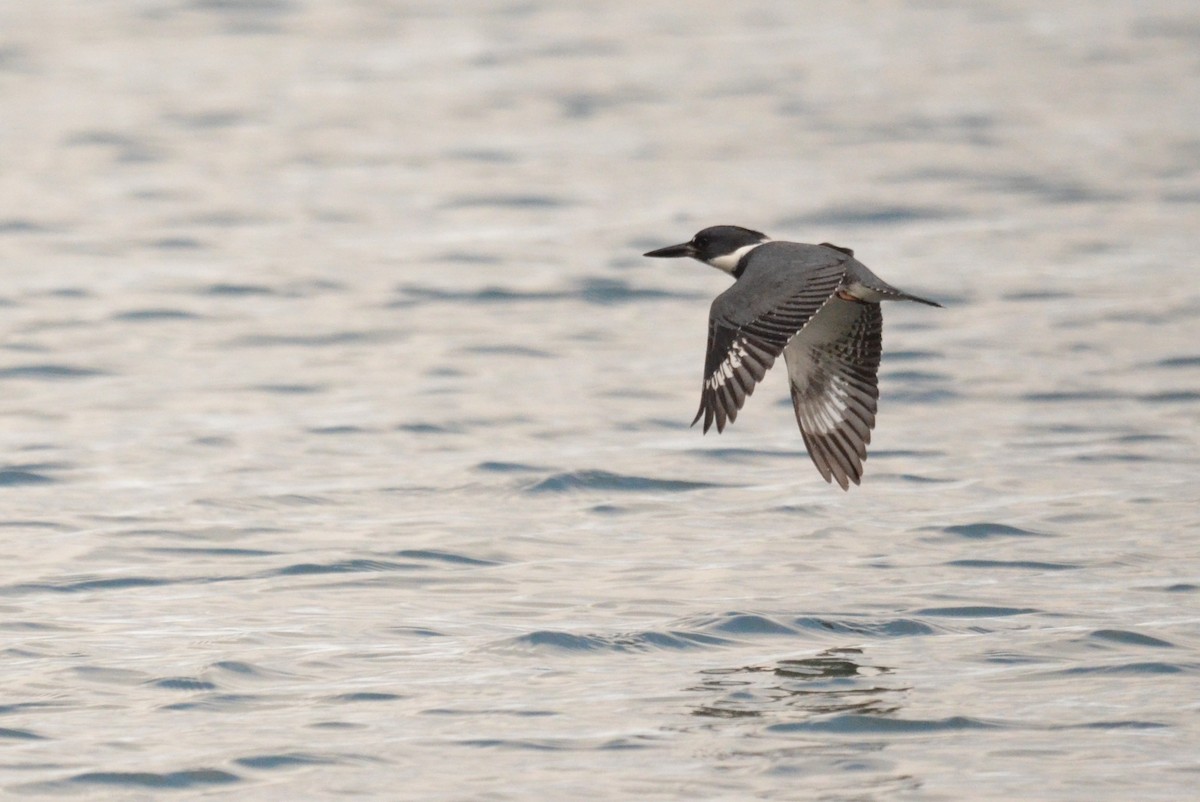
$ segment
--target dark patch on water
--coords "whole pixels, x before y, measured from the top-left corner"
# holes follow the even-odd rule
[[[1093,639],[1127,645],[1162,648],[1174,648],[1175,644],[1157,638],[1132,631],[1124,630],[1103,629],[1094,631],[1088,636]]]
[[[48,227],[28,219],[18,218],[4,218],[0,220],[0,235],[23,234],[41,233],[49,230]]]
[[[706,482],[658,479],[647,477],[623,475],[601,470],[584,470],[579,471],[556,473],[526,488],[530,493],[550,493],[580,491],[661,492],[682,492],[723,486]]]
[[[154,239],[146,242],[146,246],[160,250],[169,250],[173,251],[188,250],[197,250],[206,247],[203,242],[193,237],[177,236],[171,236]]]
[[[1200,392],[1189,390],[1179,390],[1175,391],[1169,391],[1147,394],[1139,396],[1140,400],[1150,403],[1192,403],[1200,400]]]
[[[905,370],[890,370],[883,373],[882,378],[891,381],[924,382],[947,381],[952,378],[949,374],[940,372],[909,369]]]
[[[637,744],[622,738],[614,739],[600,743],[582,742],[576,739],[523,739],[519,738],[507,739],[493,738],[491,739],[466,739],[458,741],[457,744],[468,747],[487,748],[503,748],[524,751],[581,751],[639,749],[649,748],[648,744]]]
[[[402,550],[394,553],[394,556],[420,560],[425,560],[453,564],[485,567],[504,564],[498,561],[476,558],[444,551],[432,550]]]
[[[902,403],[913,403],[927,405],[937,404],[954,399],[959,398],[960,394],[956,390],[944,389],[892,389],[887,391],[887,401]]]
[[[973,539],[981,539],[997,537],[1048,537],[1048,534],[993,522],[980,522],[969,524],[948,526],[938,530],[948,534]]]
[[[585,119],[593,117],[599,112],[606,111],[624,104],[628,99],[592,92],[572,92],[560,96],[556,99],[559,106],[561,116],[568,119]]]
[[[872,459],[897,458],[916,459],[943,456],[946,452],[939,450],[890,449],[879,449],[871,452]]]
[[[1155,366],[1167,368],[1200,368],[1200,355],[1195,356],[1182,356],[1167,358],[1154,363]]]
[[[853,206],[834,206],[805,215],[777,220],[774,224],[777,228],[804,228],[816,226],[875,226],[905,224],[919,221],[942,220],[957,216],[960,212],[943,207],[862,204]]]
[[[886,355],[887,361],[891,363],[906,361],[917,361],[929,359],[940,359],[944,356],[941,352],[915,349],[904,350],[888,351]]]
[[[181,310],[165,308],[147,308],[117,313],[112,316],[113,320],[132,322],[155,322],[171,320],[192,320],[197,319],[201,316]]]
[[[8,715],[20,713],[44,713],[52,709],[61,709],[73,706],[72,703],[64,701],[38,701],[36,702],[23,702],[7,704],[0,704],[0,715]]]
[[[989,569],[1013,569],[1047,571],[1059,571],[1080,569],[1081,565],[1075,564],[1029,561],[1011,561],[980,559],[961,559],[944,563],[948,566]]]
[[[0,487],[24,486],[53,483],[57,480],[39,473],[21,469],[7,468],[0,470]]]
[[[558,712],[552,710],[487,708],[475,708],[467,709],[438,707],[440,708],[431,708],[420,711],[420,715],[453,716],[477,716],[481,715],[494,716],[507,716],[521,718],[537,718],[558,716]]]
[[[257,385],[251,386],[246,389],[253,391],[279,395],[302,395],[315,394],[323,392],[328,388],[324,385],[308,384],[268,384],[264,385]]]
[[[714,631],[728,634],[747,635],[770,635],[797,634],[798,630],[790,626],[763,615],[751,613],[735,612],[729,612],[708,621],[695,621],[696,626],[705,631]]]
[[[1185,667],[1177,664],[1156,661],[1097,666],[1082,666],[1065,669],[1053,673],[1067,676],[1090,675],[1131,675],[1135,676],[1177,674],[1185,672]],[[1190,672],[1195,673],[1196,666],[1186,666]]]
[[[4,45],[0,47],[0,71],[23,71],[26,67],[28,58],[27,49],[13,45]]]
[[[361,691],[335,695],[329,698],[330,701],[338,703],[360,703],[365,702],[369,703],[397,701],[406,698],[405,696],[387,692],[373,692]]]
[[[88,772],[71,777],[70,782],[76,784],[115,786],[129,788],[185,789],[217,785],[224,785],[241,782],[241,778],[231,773],[215,769],[197,769],[167,773],[139,772]]]
[[[1069,293],[1064,291],[1050,290],[1032,290],[1030,291],[1021,291],[1002,294],[1001,299],[1009,301],[1055,301],[1067,299],[1074,297]]]
[[[975,176],[973,180],[979,188],[990,193],[1005,193],[1024,196],[1033,196],[1047,204],[1071,204],[1091,202],[1122,200],[1124,196],[1114,193],[1102,191],[1086,184],[1064,176],[1054,176],[1044,173],[1012,173],[1008,174],[985,175]]]
[[[943,478],[924,476],[913,474],[899,474],[899,478],[903,481],[920,484],[947,484],[959,481],[958,479],[950,478]]]
[[[493,355],[538,358],[551,358],[555,356],[552,352],[519,345],[479,345],[460,349],[464,353],[486,355]]]
[[[1137,37],[1176,39],[1185,41],[1200,40],[1200,21],[1193,15],[1176,15],[1161,14],[1153,16],[1148,16],[1134,21],[1131,26],[1131,32]]]
[[[195,580],[174,580],[159,578],[130,576],[104,579],[92,579],[69,582],[47,582],[21,583],[0,588],[0,595],[17,595],[36,592],[71,593],[110,590],[119,590],[152,587],[190,582]]]
[[[1125,443],[1156,443],[1173,440],[1173,438],[1165,434],[1143,433],[1135,433],[1131,434],[1127,434],[1116,437],[1116,442]]]
[[[183,219],[187,224],[207,227],[224,228],[270,224],[273,220],[264,216],[254,216],[230,209],[229,211],[210,211],[187,215]],[[341,288],[336,282],[327,282],[323,281],[319,283]]]
[[[46,521],[28,520],[13,519],[0,521],[0,529],[11,528],[17,528],[48,529],[58,531],[68,531],[69,527],[63,526],[62,524]]]
[[[1137,730],[1166,728],[1170,725],[1161,722],[1130,720],[1118,720],[1116,721],[1101,721],[1078,724],[1055,726],[1051,727],[1052,730],[1088,729],[1103,730]]]
[[[103,376],[108,375],[105,371],[64,365],[44,364],[11,367],[0,369],[0,379],[65,380]]]
[[[430,637],[446,637],[445,633],[425,627],[413,626],[397,626],[389,628],[389,631],[399,634],[425,638]]]
[[[350,435],[368,433],[368,430],[358,426],[350,425],[330,425],[332,426],[315,427],[305,430],[313,435],[333,435],[337,436],[344,435]]]
[[[175,677],[155,680],[147,684],[155,687],[168,690],[176,690],[196,692],[217,690],[218,686],[211,682],[190,677]]]
[[[622,280],[606,278],[590,278],[582,281],[578,291],[582,300],[589,303],[604,305],[646,300],[658,300],[678,297],[677,293],[654,289],[634,287]]]
[[[572,300],[597,305],[612,305],[645,301],[700,297],[696,295],[636,286],[622,280],[603,277],[585,278],[566,289],[550,290],[520,290],[493,285],[469,290],[442,289],[410,285],[396,288],[405,297],[390,303],[389,307],[405,307],[420,302],[489,303],[504,303],[534,301],[541,302]]]
[[[269,296],[278,294],[274,289],[261,285],[222,283],[216,283],[199,288],[198,292],[202,294],[220,296],[238,297],[255,296]]]
[[[416,434],[449,434],[458,433],[462,431],[461,427],[428,423],[408,423],[395,425],[395,430],[400,431],[404,431]]]
[[[942,719],[905,719],[859,714],[847,714],[814,721],[775,724],[767,727],[768,731],[778,733],[814,733],[856,735],[918,735],[969,730],[990,729],[998,726],[971,717],[955,716]]]
[[[249,120],[248,114],[238,110],[228,110],[224,111],[207,111],[195,113],[173,113],[164,115],[164,119],[181,127],[193,130],[212,130],[232,127],[243,123]],[[251,2],[240,5],[253,5],[256,0],[249,0]]]
[[[67,147],[94,147],[109,148],[115,161],[120,164],[144,164],[160,161],[163,157],[162,150],[146,140],[117,132],[100,130],[91,130],[78,132],[66,138],[63,144]]]
[[[1097,462],[1101,463],[1122,462],[1133,463],[1154,461],[1159,458],[1155,456],[1126,452],[1105,452],[1097,454],[1082,454],[1072,457],[1072,461],[1088,463]]]
[[[28,730],[0,727],[0,739],[29,741],[30,740],[45,740],[45,737]]]
[[[211,668],[240,675],[249,676],[265,676],[265,673],[253,664],[240,661],[227,660],[225,661],[219,661],[211,664]]]
[[[804,629],[813,629],[843,634],[866,635],[880,637],[899,637],[922,636],[936,634],[936,630],[928,624],[914,619],[895,619],[876,621],[868,619],[860,620],[840,620],[811,616],[802,616],[793,620],[793,626]]]
[[[339,761],[332,758],[302,753],[283,753],[254,756],[235,759],[234,763],[246,768],[262,770],[271,770],[301,766],[337,764]]]
[[[72,299],[89,299],[94,297],[90,291],[81,287],[71,287],[61,287],[49,290],[42,294],[50,297]]]
[[[388,561],[369,559],[350,559],[327,563],[298,563],[269,572],[269,576],[323,575],[328,574],[368,573],[417,570],[423,567],[413,563],[400,563]]]
[[[520,473],[537,472],[545,469],[537,466],[523,464],[498,461],[486,461],[475,466],[476,470],[492,473]]]
[[[806,452],[798,450],[757,449],[730,447],[705,448],[700,445],[689,451],[703,458],[724,461],[748,462],[763,458],[804,461],[808,458]],[[786,404],[791,408],[790,399]],[[686,428],[679,425],[677,428]]]

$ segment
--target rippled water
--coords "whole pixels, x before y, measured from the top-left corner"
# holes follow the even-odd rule
[[[442,799],[1184,799],[1200,777],[1200,292],[1194,260],[1200,241],[1200,15],[1189,2],[1092,3],[1073,8],[1010,0],[971,4],[549,3],[143,1],[0,6],[2,345],[0,354],[1,526],[0,786],[6,796],[317,798]],[[705,437],[687,426],[698,400],[708,302],[728,281],[711,268],[638,256],[716,222],[749,225],[781,238],[844,244],[887,280],[948,307],[887,306],[880,422],[863,486],[846,493],[823,483],[804,453],[782,376],[771,374],[731,430]]]

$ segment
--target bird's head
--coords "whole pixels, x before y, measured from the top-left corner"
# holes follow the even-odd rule
[[[691,257],[728,273],[734,273],[740,260],[754,248],[769,241],[769,237],[760,232],[736,226],[722,225],[703,229],[687,242],[654,250],[646,253],[646,257],[666,258]]]

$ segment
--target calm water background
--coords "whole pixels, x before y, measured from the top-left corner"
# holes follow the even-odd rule
[[[0,4],[0,437],[0,629],[0,790],[6,796],[468,799],[1176,800],[1193,797],[1200,773],[1200,13],[1193,2],[949,3],[394,2],[150,0]],[[846,494],[823,483],[803,452],[781,375],[771,375],[733,428],[717,438],[686,427],[698,401],[708,302],[728,280],[697,263],[653,262],[638,255],[721,221],[787,238],[847,245],[886,279],[949,307],[887,306],[880,422],[864,486]]]

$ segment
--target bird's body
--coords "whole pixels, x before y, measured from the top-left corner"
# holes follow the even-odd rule
[[[860,482],[877,410],[878,388],[877,373],[881,355],[882,318],[879,303],[884,300],[910,300],[934,306],[941,305],[904,292],[882,281],[845,248],[770,240],[762,233],[734,226],[719,226],[701,230],[691,241],[646,253],[653,257],[692,257],[725,271],[736,279],[735,284],[716,298],[711,306],[702,398],[694,423],[703,418],[706,433],[715,421],[718,432],[735,420],[746,399],[780,354],[784,355],[796,418],[811,458],[826,481],[836,480],[843,489]]]

